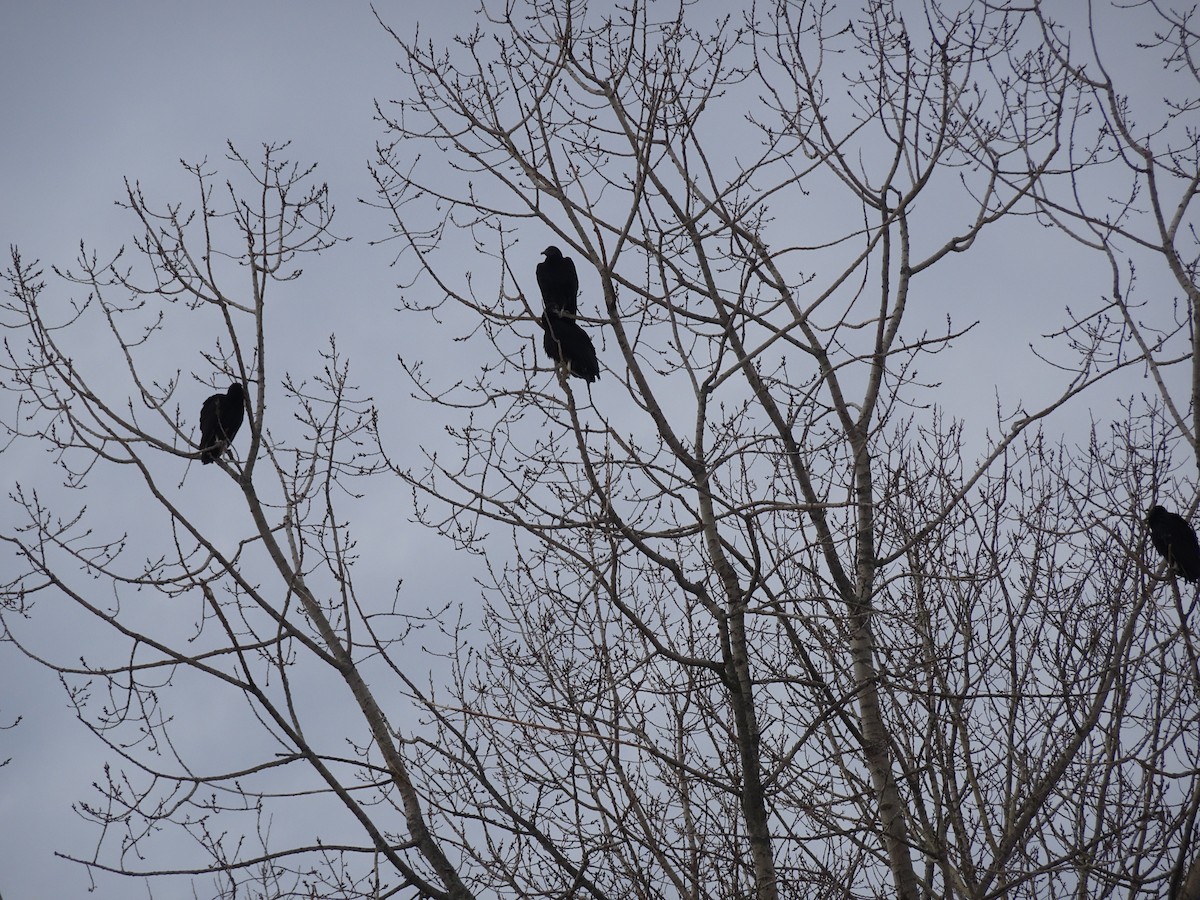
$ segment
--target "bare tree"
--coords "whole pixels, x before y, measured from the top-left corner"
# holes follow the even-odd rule
[[[217,895],[356,897],[1080,897],[1185,895],[1200,793],[1194,605],[1144,554],[1142,517],[1149,496],[1195,492],[1176,472],[1175,446],[1192,440],[1171,390],[1114,403],[1141,365],[1162,373],[1167,360],[1148,332],[1190,341],[1169,315],[1072,316],[1029,356],[1047,359],[1045,397],[1014,397],[969,358],[984,290],[958,261],[985,257],[994,233],[1052,251],[1105,219],[1084,185],[1119,159],[1086,149],[1096,85],[1040,10],[870,1],[849,13],[820,4],[779,2],[711,24],[699,7],[630,6],[606,16],[573,3],[505,4],[449,49],[395,36],[408,84],[379,114],[395,136],[373,166],[403,282],[404,322],[432,323],[458,374],[405,358],[404,371],[450,439],[417,464],[381,433],[381,416],[332,341],[317,372],[293,377],[273,321],[303,254],[332,248],[327,190],[269,146],[258,164],[231,150],[229,182],[199,164],[195,208],[153,205],[131,184],[125,202],[140,226],[132,261],[84,255],[66,276],[88,294],[71,305],[47,303],[42,273],[15,253],[8,274],[6,386],[21,400],[11,433],[51,448],[70,488],[140,498],[138,523],[111,522],[43,485],[13,489],[25,522],[2,537],[24,568],[4,581],[4,637],[61,674],[79,713],[115,761],[82,811],[102,828],[92,868],[212,876]],[[368,487],[396,485],[411,486],[416,515],[484,566],[482,617],[447,607],[412,617],[389,586],[359,580],[353,514]],[[585,388],[543,358],[532,265],[549,242],[575,257],[583,285],[578,322],[596,338],[604,374]],[[249,385],[248,422],[217,487],[197,484],[194,410],[231,379]],[[110,638],[100,657],[41,652],[23,626],[64,602]],[[950,418],[938,405],[942,377],[997,386],[988,423]],[[203,389],[186,392],[179,346],[207,346]],[[193,698],[224,704],[221,736],[196,734]],[[1092,399],[1092,428],[1060,435],[1053,424]],[[88,353],[100,333],[125,364],[116,376]],[[432,634],[434,678],[413,651],[426,625]],[[164,839],[188,835],[200,859]],[[1176,60],[1195,43],[1181,28]]]
[[[1200,395],[1200,363],[1193,352],[1196,313],[1200,306],[1200,242],[1196,230],[1195,200],[1200,186],[1200,140],[1193,123],[1200,105],[1200,76],[1194,56],[1198,33],[1193,13],[1151,2],[1108,6],[1088,3],[1089,21],[1129,30],[1145,51],[1154,51],[1162,90],[1146,89],[1142,72],[1099,39],[1072,42],[1069,30],[1038,2],[1032,7],[1048,50],[1078,85],[1086,110],[1078,141],[1069,146],[1071,177],[1038,185],[1039,214],[1103,257],[1111,273],[1111,289],[1100,308],[1079,318],[1093,327],[1113,316],[1121,320],[1112,342],[1117,355],[1121,341],[1131,340],[1148,365],[1157,389],[1172,418],[1175,433],[1195,448],[1200,469],[1200,448],[1193,420]],[[1167,300],[1157,280],[1148,292],[1139,281],[1138,270],[1168,272],[1175,305],[1172,317],[1156,314]],[[1184,365],[1191,370],[1184,393],[1170,370]]]
[[[128,769],[107,770],[98,799],[83,800],[78,811],[100,824],[104,836],[87,866],[129,873],[213,873],[220,896],[237,896],[241,885],[259,884],[264,896],[378,896],[379,874],[345,860],[362,855],[424,896],[462,897],[468,894],[428,828],[395,733],[360,669],[362,641],[385,649],[403,635],[385,609],[360,610],[354,582],[355,543],[340,505],[352,503],[351,485],[380,467],[370,448],[371,406],[349,379],[349,368],[332,341],[317,372],[296,379],[270,363],[269,344],[283,356],[282,340],[268,341],[270,299],[301,274],[299,260],[336,244],[327,189],[306,170],[282,159],[283,147],[267,146],[258,164],[229,149],[235,173],[223,184],[207,163],[188,167],[197,185],[197,206],[155,206],[135,183],[128,185],[124,204],[141,226],[131,264],[123,251],[109,262],[81,250],[76,269],[57,273],[88,290],[84,301],[46,303],[42,271],[12,252],[6,321],[27,343],[8,352],[8,385],[21,398],[13,434],[49,443],[68,487],[99,490],[108,514],[83,507],[67,515],[39,489],[18,484],[14,496],[26,522],[5,538],[26,567],[5,584],[6,638],[61,673],[80,718]],[[180,481],[178,462],[199,459],[196,430],[200,398],[179,367],[179,350],[201,336],[210,377],[249,385],[249,422],[234,461],[217,461],[241,499],[242,518],[231,515],[231,496],[194,471]],[[66,598],[110,634],[72,665],[60,646],[46,659],[24,641],[13,619]],[[277,849],[270,834],[274,817],[294,805],[302,819],[312,795],[339,799],[353,823],[353,840],[309,839]],[[243,740],[228,748],[230,734],[203,741],[174,721],[191,700],[197,678],[214,701],[228,693],[246,712],[223,723]],[[294,684],[325,676],[341,682],[359,714],[357,726],[336,737],[323,729],[330,711],[314,706]],[[167,824],[180,828],[203,852],[201,863],[162,865],[179,844],[157,845]],[[370,811],[382,798],[400,814],[410,836],[396,838]],[[104,336],[123,373],[101,363],[93,374],[79,361]],[[294,412],[295,426],[267,427],[267,398],[279,397]],[[132,494],[139,498],[134,524],[111,513]],[[178,601],[166,621],[151,610],[165,599]],[[184,601],[195,611],[185,626],[177,616]],[[341,745],[352,734],[359,748],[347,757]],[[121,375],[133,392],[119,403]]]
[[[1200,186],[1200,136],[1193,123],[1200,104],[1200,73],[1196,65],[1197,31],[1193,11],[1147,2],[1109,8],[1089,4],[1089,22],[1105,19],[1134,33],[1141,48],[1156,53],[1163,91],[1147,90],[1133,69],[1103,40],[1073,43],[1066,28],[1038,2],[1033,9],[1048,49],[1079,85],[1094,120],[1091,140],[1072,147],[1071,177],[1066,185],[1049,185],[1038,191],[1038,213],[1076,240],[1099,253],[1109,267],[1112,287],[1098,308],[1080,316],[1076,327],[1108,334],[1107,356],[1120,357],[1129,341],[1146,366],[1169,421],[1156,431],[1155,439],[1164,449],[1178,445],[1190,450],[1200,471],[1200,446],[1195,419],[1200,398],[1200,363],[1195,352],[1195,325],[1200,307],[1200,249],[1195,202]],[[1171,897],[1200,898],[1200,854],[1193,851],[1198,806],[1194,793],[1181,820],[1184,847],[1171,870],[1169,889]],[[1174,592],[1183,647],[1181,664],[1196,685],[1196,650],[1192,636],[1195,599],[1182,598],[1177,588]],[[1145,269],[1170,273],[1165,286],[1137,276]],[[1193,487],[1179,494],[1193,514],[1199,498]],[[1098,202],[1096,184],[1104,182],[1103,202]]]
[[[1117,323],[1073,322],[1038,350],[1058,384],[1036,405],[1006,397],[987,441],[935,412],[936,395],[919,373],[964,342],[982,286],[936,274],[1000,228],[1011,234],[1105,160],[1078,144],[1094,88],[1056,44],[1039,11],[927,4],[920,15],[880,1],[848,14],[817,3],[774,3],[700,31],[695,10],[631,6],[603,19],[572,4],[507,5],[452,54],[395,36],[414,87],[383,113],[398,135],[376,173],[413,279],[409,304],[458,321],[485,365],[479,379],[447,389],[413,366],[414,383],[432,402],[467,410],[452,460],[404,473],[436,526],[493,561],[493,644],[478,668],[460,676],[457,719],[439,742],[488,747],[485,759],[519,759],[503,783],[539,786],[519,814],[540,829],[514,846],[500,880],[531,896],[556,869],[550,891],[696,896],[1041,896],[1158,893],[1188,856],[1197,782],[1188,700],[1196,682],[1186,624],[1155,606],[1140,547],[1142,509],[1172,468],[1157,439],[1178,431],[1158,407],[1140,408],[1060,443],[1037,429],[1048,416],[1146,355]],[[588,269],[581,318],[605,336],[606,375],[588,394],[539,368],[529,242],[562,244]],[[460,228],[472,236],[494,294],[444,235]],[[448,796],[495,776],[474,761]],[[495,526],[517,544],[515,560],[496,563]],[[620,834],[620,877],[607,860]],[[1149,706],[1184,717],[1140,717]],[[981,377],[965,358],[959,376]]]

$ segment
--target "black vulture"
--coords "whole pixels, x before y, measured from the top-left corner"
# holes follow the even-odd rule
[[[1154,547],[1167,562],[1170,569],[1192,584],[1200,580],[1200,547],[1195,530],[1183,517],[1156,505],[1149,512],[1146,520]]]
[[[203,464],[215,462],[229,447],[244,419],[245,390],[240,383],[233,383],[224,394],[220,393],[214,394],[204,401],[200,415],[200,457]]]
[[[579,281],[573,260],[564,257],[560,249],[555,246],[549,246],[542,254],[547,258],[536,266],[536,274],[546,310],[562,317],[576,317]]]
[[[548,310],[538,321],[543,330],[543,347],[548,357],[556,363],[564,363],[569,374],[582,379],[590,384],[599,378],[599,367],[595,348],[590,338],[573,319],[551,315]]]

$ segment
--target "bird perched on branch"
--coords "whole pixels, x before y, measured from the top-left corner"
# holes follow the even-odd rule
[[[1149,512],[1146,520],[1154,547],[1167,562],[1172,572],[1189,582],[1194,583],[1200,580],[1200,543],[1192,526],[1180,515],[1170,512],[1156,504]]]
[[[549,246],[543,253],[545,260],[537,265],[536,270],[537,279],[547,313],[554,313],[561,317],[575,317],[577,313],[577,302],[579,287],[579,280],[573,260],[564,257],[558,246]]]
[[[595,349],[591,339],[573,319],[559,317],[548,310],[537,320],[543,331],[543,347],[547,355],[553,362],[565,365],[569,374],[582,379],[589,384],[599,379],[599,366]]]
[[[244,417],[245,391],[241,383],[232,383],[225,393],[213,394],[204,401],[200,415],[200,457],[203,464],[207,464],[217,461],[223,453],[227,451],[232,441],[242,424]]]
[[[565,257],[557,246],[549,246],[543,253],[545,260],[536,266],[537,279],[544,303],[544,312],[538,321],[543,331],[543,347],[548,357],[554,362],[565,366],[569,374],[582,379],[590,384],[599,378],[599,366],[595,348],[590,338],[576,322],[579,280],[573,260]]]

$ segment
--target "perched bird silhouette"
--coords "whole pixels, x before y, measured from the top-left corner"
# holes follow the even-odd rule
[[[213,394],[204,401],[200,415],[200,457],[203,464],[207,464],[217,461],[228,448],[242,424],[244,416],[245,391],[241,383],[232,383],[225,393]]]
[[[599,379],[599,366],[595,349],[591,339],[573,319],[560,317],[551,313],[549,309],[537,320],[543,331],[543,347],[547,355],[553,362],[565,365],[569,374],[582,379],[589,384]]]
[[[1159,554],[1166,560],[1171,571],[1193,584],[1200,579],[1200,547],[1195,530],[1182,516],[1168,511],[1156,504],[1149,512],[1146,519],[1153,545]]]
[[[561,317],[576,317],[579,281],[573,260],[565,257],[557,246],[549,246],[543,253],[545,260],[537,265],[536,270],[537,279],[547,313],[554,313]]]

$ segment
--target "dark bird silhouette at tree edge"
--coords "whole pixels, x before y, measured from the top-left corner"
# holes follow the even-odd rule
[[[577,311],[579,281],[576,269],[572,259],[564,257],[560,249],[555,246],[549,246],[543,253],[545,260],[537,265],[536,274],[546,311],[562,317],[575,318]]]
[[[203,464],[207,464],[217,461],[229,448],[244,419],[245,390],[240,383],[232,383],[225,393],[213,394],[204,401],[200,415],[200,457]]]
[[[543,347],[547,355],[553,362],[565,365],[569,374],[582,379],[589,384],[599,379],[599,366],[595,349],[591,339],[573,319],[560,317],[547,310],[537,321],[543,330]]]
[[[1171,571],[1191,583],[1196,583],[1200,578],[1200,545],[1195,531],[1186,519],[1177,514],[1168,511],[1156,504],[1149,512],[1146,519],[1153,545],[1159,554],[1166,560]]]

